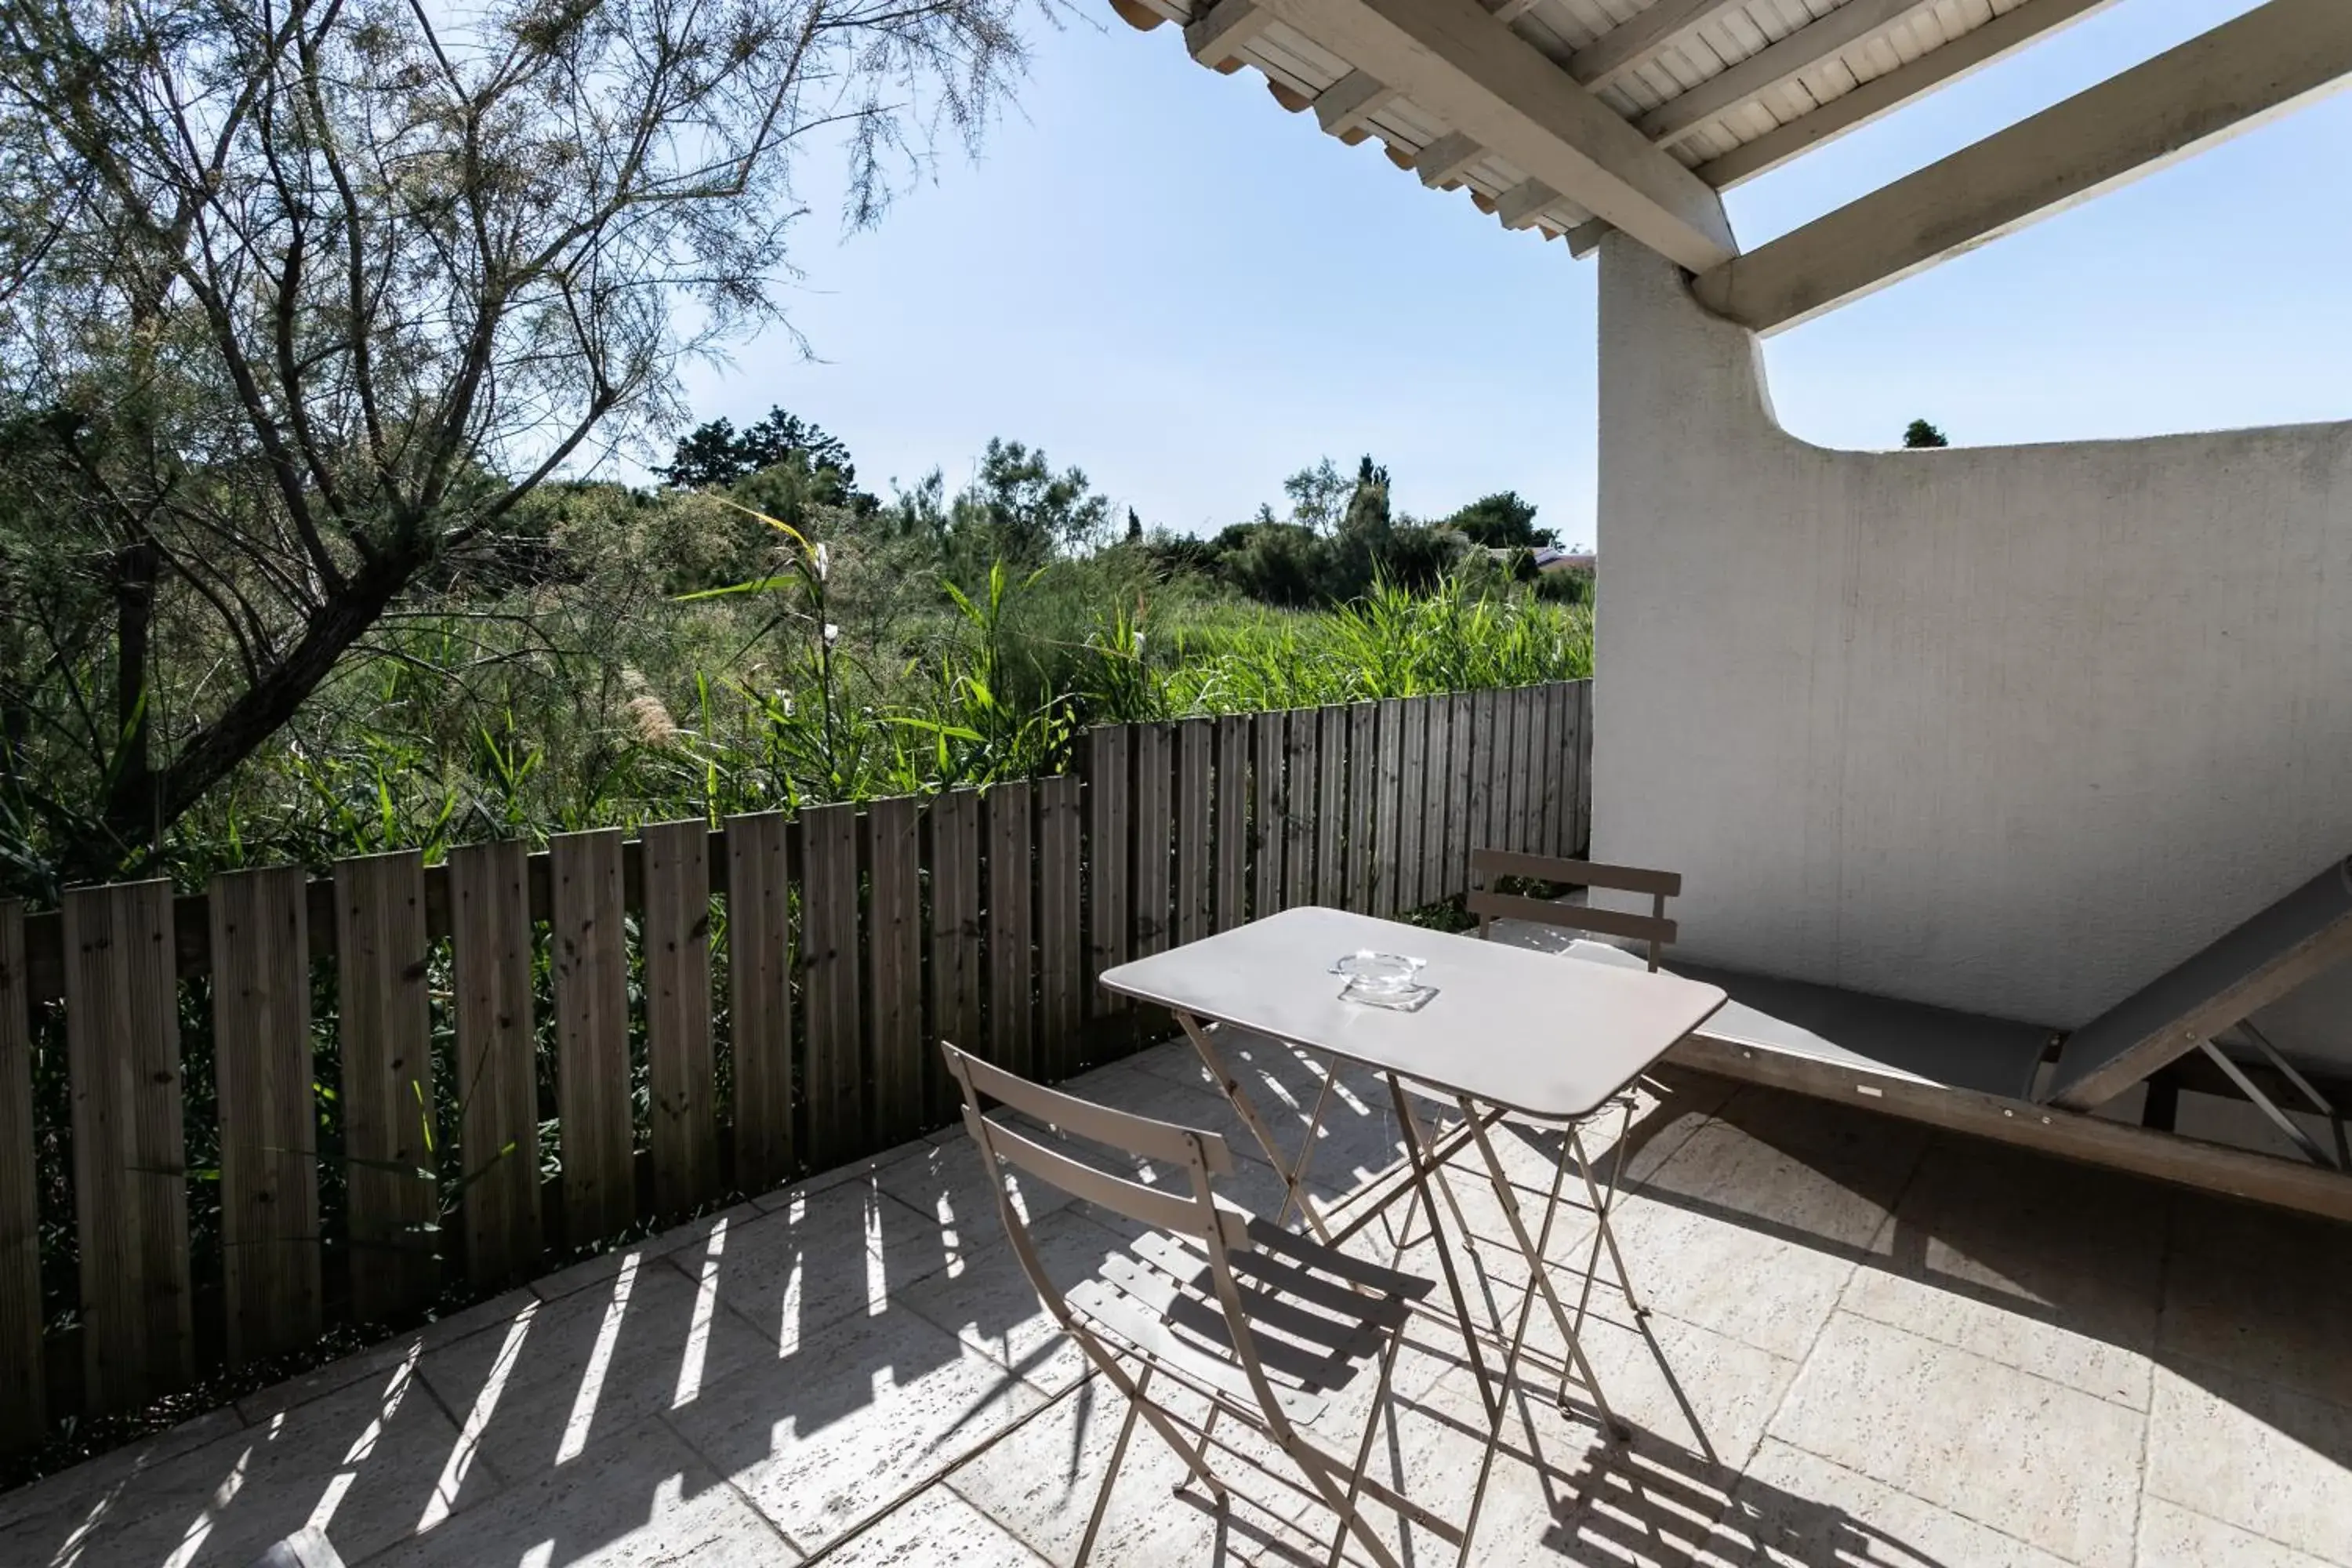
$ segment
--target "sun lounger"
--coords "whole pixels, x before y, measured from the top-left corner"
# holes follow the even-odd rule
[[[1672,1053],[1669,1061],[2243,1197],[2352,1220],[2352,1175],[2276,1102],[2280,1088],[2334,1122],[2330,1102],[2248,1022],[2248,1016],[2352,952],[2352,861],[2334,866],[2071,1034],[1809,983],[1675,962],[1674,973],[1721,986],[1733,1000]],[[1681,890],[1676,873],[1475,851],[1468,907],[1486,924],[1507,918],[1633,941],[1643,952],[1579,938],[1563,951],[1580,961],[1657,968],[1660,948],[1677,934],[1664,901]],[[2303,1152],[2300,1162],[2179,1134],[2161,1124],[2139,1125],[2090,1113],[2193,1052],[2206,1056],[2222,1084],[2248,1099]],[[1649,894],[1654,907],[1648,916],[1496,891],[1503,876]],[[2222,1048],[2216,1039],[2234,1028],[2258,1063]],[[2152,1109],[2171,1098],[2151,1093]]]

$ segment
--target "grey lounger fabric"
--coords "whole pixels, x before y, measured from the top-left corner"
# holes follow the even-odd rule
[[[2050,1034],[2042,1028],[1819,985],[1676,963],[1669,972],[1722,988],[1731,999],[1695,1033],[1753,1049],[1801,1058],[1856,1072],[2027,1100]],[[1642,958],[1607,944],[1579,939],[1565,950],[1569,955],[1594,963],[1638,970],[1644,967]]]

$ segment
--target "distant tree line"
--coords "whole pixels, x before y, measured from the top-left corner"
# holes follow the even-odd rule
[[[1255,516],[1204,536],[1148,526],[1131,508],[1118,519],[1079,467],[1055,469],[1043,449],[1000,438],[989,441],[971,484],[950,496],[940,469],[886,500],[860,488],[847,446],[812,423],[777,407],[740,431],[721,418],[688,431],[657,473],[671,488],[723,491],[737,502],[800,528],[819,513],[831,513],[834,525],[931,543],[950,578],[967,582],[994,561],[1030,569],[1059,555],[1111,548],[1139,550],[1164,573],[1190,574],[1268,605],[1299,608],[1348,602],[1383,582],[1426,592],[1474,556],[1515,578],[1537,580],[1536,551],[1559,544],[1556,531],[1537,526],[1538,507],[1509,489],[1482,497],[1437,520],[1419,520],[1395,511],[1388,469],[1367,454],[1350,475],[1327,458],[1284,480],[1284,505],[1263,504]],[[1545,579],[1546,594],[1574,600],[1589,590],[1586,579]],[[739,560],[722,569],[748,571],[752,563]]]

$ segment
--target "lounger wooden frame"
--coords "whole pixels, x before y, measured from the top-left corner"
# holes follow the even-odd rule
[[[1759,1041],[1727,1037],[1714,1020],[1676,1046],[1667,1061],[1728,1078],[1839,1101],[1961,1132],[2198,1189],[2352,1222],[2352,1175],[2319,1165],[2110,1119],[2033,1099],[1930,1080],[1912,1074],[1778,1050]],[[2200,1021],[2213,1033],[2223,1026],[2213,1021],[2249,996],[2273,999],[2320,968],[2323,954],[2340,959],[2352,950],[2352,921],[2284,949],[2259,985],[2242,986],[2228,1006],[2207,1006]],[[1474,885],[1481,875],[1509,875],[1573,886],[1629,889],[1622,873],[1640,870],[1478,850],[1472,857]],[[1622,937],[1608,912],[1575,904],[1521,899],[1491,917],[1527,920],[1565,931]],[[1745,976],[1700,966],[1673,965],[1678,971],[1724,985],[1740,1001]],[[1883,1001],[1888,1016],[1930,1011]],[[2046,1056],[2055,1057],[2065,1037],[2047,1031]],[[1636,884],[1628,890],[1654,892],[1657,918],[1664,919],[1664,896]],[[1821,986],[1807,989],[1823,995],[1846,995]],[[1471,910],[1480,914],[1480,893],[1473,892]],[[1674,873],[1649,872],[1654,878],[1681,881]]]

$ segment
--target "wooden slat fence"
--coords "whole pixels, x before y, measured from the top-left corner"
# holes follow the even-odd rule
[[[540,855],[511,843],[460,847],[439,867],[404,851],[340,861],[327,879],[284,868],[220,875],[205,893],[176,898],[164,882],[71,889],[57,912],[0,901],[0,1452],[27,1447],[61,1417],[137,1407],[215,1368],[299,1348],[331,1321],[384,1324],[416,1316],[457,1280],[478,1291],[522,1279],[558,1256],[892,1145],[950,1121],[954,1104],[932,1042],[946,1037],[1025,1073],[1061,1079],[1132,1049],[1151,1025],[1094,985],[1103,967],[1311,901],[1393,915],[1463,892],[1472,847],[1579,853],[1589,826],[1590,683],[1096,729],[1081,740],[1076,774],[875,803],[556,836]],[[69,1215],[42,1212],[39,1051],[61,1051],[72,1155]],[[184,1130],[182,1027],[208,978],[214,1123]],[[79,1238],[71,1300],[42,1302],[42,1222]],[[219,1181],[218,1247],[192,1257],[190,1182]],[[218,1170],[190,1171],[188,1148],[218,1147]]]

